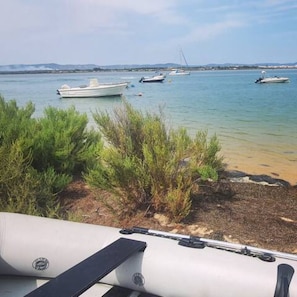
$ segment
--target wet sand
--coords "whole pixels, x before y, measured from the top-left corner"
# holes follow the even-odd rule
[[[276,179],[280,179],[284,180],[288,182],[293,186],[297,185],[297,161],[291,158],[287,157],[280,156],[276,154],[270,154],[266,152],[256,151],[243,151],[237,152],[230,149],[229,148],[227,152],[226,148],[222,153],[224,157],[224,161],[227,165],[227,170],[236,170],[244,172],[251,175],[267,175],[271,177]]]

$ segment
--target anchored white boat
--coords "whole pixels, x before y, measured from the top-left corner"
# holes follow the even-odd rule
[[[70,296],[113,296],[113,290],[123,290],[127,293],[118,296],[166,296],[191,297],[195,296],[224,297],[236,296],[247,297],[297,297],[297,255],[272,251],[248,246],[140,228],[122,229],[9,213],[0,213],[0,296],[11,297],[25,296],[29,297]]]
[[[168,74],[172,76],[186,75],[190,75],[190,72],[188,71],[186,71],[182,69],[172,69],[170,73]]]
[[[128,82],[110,83],[99,83],[97,79],[95,78],[90,80],[89,85],[85,85],[77,87],[71,87],[66,84],[62,85],[57,91],[58,95],[63,98],[78,98],[97,97],[118,96],[122,95],[124,91],[127,87],[129,83]]]
[[[168,74],[171,76],[175,76],[190,75],[190,72],[183,69],[182,66],[180,67],[182,68],[176,69],[172,69],[170,73]],[[188,64],[183,52],[181,48],[180,51],[180,55],[181,65],[184,65],[182,64],[186,65],[184,67],[188,68]]]
[[[265,77],[266,73],[266,71],[262,71],[262,76],[255,81],[255,83],[282,83],[289,82],[289,78],[285,77],[273,76],[275,77]]]
[[[161,74],[156,75],[149,77],[143,77],[138,81],[141,83],[146,83],[163,82],[165,80],[166,76],[166,75],[161,73]]]

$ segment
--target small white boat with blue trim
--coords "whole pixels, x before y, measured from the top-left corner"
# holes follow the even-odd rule
[[[164,81],[166,77],[166,75],[161,73],[150,77],[143,77],[138,81],[141,83],[159,83]]]
[[[123,229],[58,220],[11,213],[0,213],[0,296],[11,297],[25,296],[29,297],[80,296],[114,296],[115,291],[126,292],[115,296],[137,296],[146,297],[150,296],[183,297],[228,297],[232,296],[249,297],[297,297],[297,255],[197,237],[140,228]]]

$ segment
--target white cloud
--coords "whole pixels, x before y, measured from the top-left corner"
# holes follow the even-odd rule
[[[14,53],[18,52],[20,63],[25,58],[33,59],[39,57],[41,63],[44,57],[52,61],[60,60],[69,62],[90,59],[86,62],[96,62],[97,56],[105,63],[111,63],[115,58],[133,63],[137,55],[144,63],[148,60],[162,62],[167,60],[169,51],[173,56],[181,44],[185,53],[198,47],[206,50],[214,44],[213,40],[219,37],[222,44],[228,39],[232,40],[244,32],[246,38],[261,40],[264,28],[266,41],[270,34],[272,44],[276,38],[271,35],[276,31],[284,36],[290,29],[292,38],[287,37],[288,42],[292,44],[291,39],[297,35],[294,31],[297,15],[296,11],[297,5],[296,0],[251,0],[247,1],[231,0],[185,0],[61,0],[10,0],[2,2],[0,14],[0,31],[1,37],[4,42],[0,51],[0,58],[14,61],[18,57]],[[285,37],[279,45],[285,47]]]
[[[206,24],[198,28],[193,30],[186,38],[188,40],[198,40],[200,41],[205,40],[212,39],[219,35],[223,34],[234,28],[239,28],[245,26],[246,24],[242,22],[238,21],[226,20],[228,21],[218,22],[219,23]]]
[[[146,17],[151,19],[153,21],[161,23],[178,23],[185,22],[185,19],[180,17],[175,11],[175,6],[176,0],[161,0],[157,1],[145,0],[138,1],[132,0],[118,1],[120,0],[72,0],[70,9],[72,12],[71,20],[76,26],[76,30],[91,30],[95,27],[110,28],[118,29],[116,28],[124,28],[125,24],[129,23],[131,17],[136,18]]]

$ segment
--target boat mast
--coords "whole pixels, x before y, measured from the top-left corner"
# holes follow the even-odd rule
[[[186,66],[188,67],[188,64],[183,52],[181,48],[180,50],[181,62],[184,61]]]

